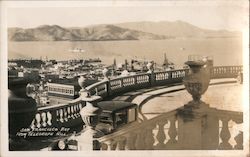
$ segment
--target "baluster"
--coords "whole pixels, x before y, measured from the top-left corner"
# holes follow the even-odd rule
[[[145,142],[144,139],[145,141],[144,135],[145,137],[145,130],[140,130],[136,132],[136,136],[135,145],[136,150],[142,150],[145,148],[144,144],[145,146]]]
[[[236,73],[236,68],[234,67],[232,67],[232,73]]]
[[[56,121],[60,121],[60,119],[59,116],[60,118],[59,110],[56,110]]]
[[[68,118],[67,113],[67,109],[65,108],[63,109],[64,113],[64,119],[66,123],[68,120],[67,116]]]
[[[39,113],[37,113],[35,117],[36,121],[36,127],[39,128],[41,127],[40,121],[41,123],[41,118]]]
[[[77,107],[76,109],[77,105],[76,104],[73,106],[74,110],[74,117],[77,118]]]
[[[62,122],[64,122],[63,115],[63,110],[61,109],[59,110],[60,114],[60,122],[64,123]]]
[[[236,142],[236,146],[235,144],[234,149],[243,149],[243,132],[241,131],[239,131],[239,134],[234,138]]]
[[[125,150],[135,150],[135,141],[134,143],[135,139],[135,134],[131,132],[132,133],[129,133],[125,135],[126,139]]]
[[[134,80],[134,84],[138,84],[137,81],[137,77],[135,75]]]
[[[98,88],[95,88],[95,95],[96,95],[100,94],[98,92]]]
[[[52,119],[52,115],[48,110],[47,115],[47,123],[50,127],[52,125],[52,121],[51,123]]]
[[[105,142],[106,146],[107,144],[107,149],[105,150],[114,150],[113,146],[114,142],[112,139]]]
[[[127,86],[126,85],[126,79],[121,79],[123,83],[123,87]]]
[[[147,150],[152,150],[153,149],[154,141],[155,143],[154,137],[153,130],[155,127],[155,125],[150,125],[146,127],[146,131],[145,144],[146,147],[144,148]]]
[[[101,145],[100,150],[107,150],[107,146],[104,142],[100,142],[102,143],[99,145]]]
[[[66,118],[70,119],[71,117],[70,111],[71,113],[70,107],[67,107],[67,111],[68,117]]]
[[[81,110],[83,106],[80,102],[79,105],[79,110]]]
[[[125,142],[126,138],[122,136],[117,138],[116,139],[116,143],[117,143],[115,151],[116,150],[124,150],[125,144]]]
[[[219,146],[219,149],[232,149],[232,147],[229,142],[229,140],[231,136],[228,126],[228,121],[229,123],[230,118],[223,118],[225,117],[221,118],[222,124],[222,128],[220,134],[221,139],[222,141]]]
[[[41,112],[42,122],[42,126],[45,127],[46,127],[47,123],[46,122],[46,113],[44,111],[42,114]]]
[[[34,129],[35,127],[35,119],[33,119],[31,123],[30,128]]]
[[[162,80],[163,78],[163,77],[162,73],[158,73],[160,74],[156,74],[156,80]]]
[[[172,78],[175,78],[175,73],[174,72],[170,73],[172,74]]]
[[[73,106],[70,106],[71,110],[71,118],[74,119],[75,119],[74,115],[74,111]]]
[[[165,146],[164,142],[166,138],[164,126],[166,126],[164,125],[168,123],[165,121],[160,121],[158,124],[158,132],[156,136],[157,141],[158,139],[158,144],[156,146],[157,149],[164,149],[165,147]]]
[[[120,86],[121,88],[124,87],[123,79],[121,79],[120,82]]]
[[[142,83],[142,76],[139,76],[138,79],[138,83]]]
[[[170,139],[167,141],[166,145],[167,149],[176,149],[177,145],[177,139],[176,141],[177,133],[176,122],[176,118],[177,117],[173,116],[169,118],[170,124],[169,128],[168,133]]]
[[[168,134],[170,138],[167,143],[173,144],[177,142],[176,138],[177,134],[176,123],[175,124],[176,120],[176,117],[174,116],[170,118],[169,117],[170,125],[169,129]]]
[[[186,75],[185,71],[183,71],[183,77],[187,76]]]
[[[176,73],[176,78],[180,78],[179,77],[180,72],[178,70]]]
[[[76,105],[77,115],[76,113],[77,118],[80,117],[80,110],[79,105],[80,104]]]
[[[108,91],[107,84],[102,85],[102,86],[101,90],[102,88],[101,92],[104,93]]]

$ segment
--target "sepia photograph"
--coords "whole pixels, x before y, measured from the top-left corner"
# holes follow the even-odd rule
[[[218,0],[208,1],[195,0],[159,1],[107,1],[0,1],[1,15],[1,87],[1,121],[0,156],[6,157],[19,156],[132,156],[168,156],[193,157],[212,156],[249,157],[249,151],[249,0],[231,1]]]

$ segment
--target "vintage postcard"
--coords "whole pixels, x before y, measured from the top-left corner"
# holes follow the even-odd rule
[[[0,1],[1,13],[1,121],[1,157],[24,156],[148,156],[211,157],[218,156],[247,157],[249,153],[249,20],[249,4],[248,0],[230,1],[219,0],[207,1],[196,0],[190,1],[184,0],[170,1],[33,1]]]

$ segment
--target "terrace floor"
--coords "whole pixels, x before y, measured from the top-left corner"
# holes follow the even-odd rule
[[[119,100],[124,101],[128,101],[133,102],[139,105],[143,114],[149,118],[152,116],[154,116],[174,110],[182,106],[193,99],[191,96],[185,89],[184,85],[176,85],[171,87],[165,86],[154,87],[149,89],[143,89],[135,91],[125,93],[112,99],[112,100],[119,101]],[[210,85],[205,93],[202,97],[202,100],[207,103],[211,107],[223,110],[238,111],[242,112],[244,107],[243,104],[243,85],[238,83],[237,83],[235,79],[216,79],[210,81]]]

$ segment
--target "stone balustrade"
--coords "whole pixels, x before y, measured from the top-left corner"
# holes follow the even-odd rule
[[[218,67],[213,67],[213,69],[211,71],[211,77],[212,79],[217,78],[234,78],[238,76],[240,72],[241,73],[243,71],[243,67],[241,66],[216,66]]]
[[[243,149],[243,132],[241,131],[234,137],[234,141],[235,145],[228,142],[231,137],[231,132],[235,132],[239,130],[231,130],[235,128],[230,128],[228,124],[230,120],[234,121],[237,124],[241,124],[243,121],[243,116],[242,112],[225,111],[221,110],[208,109],[206,120],[206,124],[210,126],[204,126],[204,122],[201,123],[201,126],[197,125],[195,118],[192,123],[196,124],[188,130],[182,130],[184,123],[179,122],[180,116],[176,110],[166,113],[160,115],[154,118],[141,122],[136,122],[118,130],[112,134],[106,135],[98,139],[101,144],[101,150],[175,150],[188,149],[183,143],[186,139],[186,137],[182,135],[186,132],[191,136],[192,132],[190,129],[196,129],[201,127],[201,131],[206,128],[212,129],[208,131],[210,136],[201,135],[200,137],[195,134],[198,133],[194,131],[194,136],[198,137],[193,139],[195,141],[190,141],[191,145],[197,141],[201,144],[200,145],[196,146],[192,146],[192,149],[214,149],[212,150],[220,149],[224,150],[233,149]],[[222,126],[215,124],[219,124],[221,121]],[[210,127],[212,123],[213,128]],[[206,143],[204,145],[201,143]]]
[[[228,111],[224,111],[220,110],[220,111],[215,114],[218,116],[220,123],[221,121],[222,126],[220,126],[220,134],[219,134],[221,141],[218,148],[221,149],[225,150],[226,149],[243,149],[243,128],[238,128],[238,130],[231,130],[238,127],[235,126],[238,126],[243,123],[243,113],[241,112]],[[229,141],[232,135],[231,132],[236,132],[236,136],[234,137],[233,138],[235,142],[235,145],[230,144],[230,142]],[[229,126],[229,124],[230,121],[234,122],[234,128],[231,127],[233,126]]]
[[[163,72],[147,73],[143,74],[139,74],[122,77],[117,78],[110,80],[104,80],[100,82],[94,84],[85,88],[89,91],[90,91],[91,95],[98,95],[104,98],[107,96],[116,95],[114,94],[122,93],[137,89],[146,88],[153,87],[151,86],[165,85],[177,83],[182,83],[182,80],[188,71],[187,69],[182,69],[178,70],[174,70]]]
[[[68,127],[76,125],[79,125],[79,122],[81,119],[79,112],[80,112],[81,108],[85,106],[85,102],[84,102],[79,99],[75,99],[75,100],[67,104],[62,104],[51,106],[44,107],[38,108],[38,110],[30,126],[32,128],[54,127],[60,127],[65,126],[63,127]]]
[[[113,79],[112,80],[106,79],[100,82],[98,82],[87,87],[86,86],[86,90],[90,92],[90,96],[97,95],[105,98],[109,96],[113,96],[126,92],[138,89],[149,88],[154,86],[165,85],[173,85],[177,83],[179,84],[182,83],[182,80],[188,72],[188,69],[181,69],[179,70],[174,70],[162,72],[156,72],[141,74],[132,75]],[[73,126],[82,123],[79,112],[83,106],[87,103],[80,98],[78,98],[66,104],[62,104],[44,107],[39,108],[31,125],[32,128],[37,127],[37,128],[44,127],[52,127],[69,126]],[[215,67],[211,70],[212,78],[222,78],[226,77],[227,78],[232,77],[232,78],[236,77],[239,72],[242,72],[242,66],[223,66],[221,67]]]
[[[117,94],[126,92],[131,91],[136,89],[147,88],[154,86],[165,85],[170,85],[178,83],[182,83],[182,79],[185,77],[188,72],[188,69],[180,69],[178,70],[173,70],[161,72],[147,73],[143,74],[139,74],[133,75],[117,78],[110,80],[106,80],[99,82],[87,87],[86,89],[90,91],[91,95],[98,95],[104,98],[108,96],[111,96]],[[242,73],[242,66],[219,66],[217,67],[213,67],[211,71],[211,78],[213,79],[224,78],[236,78],[241,71]]]
[[[140,122],[135,122],[123,128],[123,127],[111,134],[102,137],[97,140],[101,143],[101,150],[140,150],[169,149],[177,149],[177,141],[178,137],[177,137],[176,116],[176,110],[159,116],[155,118],[146,121]]]

